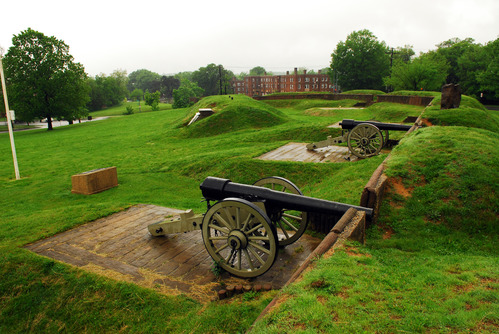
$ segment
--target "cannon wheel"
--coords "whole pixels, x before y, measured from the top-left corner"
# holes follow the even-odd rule
[[[375,126],[371,124],[367,123],[362,123],[353,128],[348,134],[347,142],[350,152],[360,158],[364,158],[373,156],[379,154],[384,143],[384,139],[379,129]]]
[[[281,212],[271,219],[275,226],[281,230],[282,234],[278,236],[278,242],[279,246],[286,246],[293,243],[299,239],[306,230],[308,223],[307,212],[300,212],[283,209]],[[275,176],[261,179],[255,182],[254,185],[268,188],[273,190],[291,193],[293,194],[304,195],[297,186],[290,181],[284,178]]]
[[[228,198],[218,202],[209,209],[203,218],[202,229],[203,241],[208,252],[215,262],[225,270],[234,275],[247,278],[262,275],[273,265],[277,254],[277,235],[274,227],[263,211],[254,204],[245,200],[237,198]]]

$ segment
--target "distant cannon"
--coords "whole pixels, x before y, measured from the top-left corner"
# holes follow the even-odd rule
[[[298,240],[304,232],[308,223],[307,212],[312,212],[337,215],[345,213],[350,207],[365,212],[368,217],[372,217],[373,209],[303,196],[302,192],[291,182],[281,177],[270,177],[259,180],[253,185],[234,183],[227,179],[207,177],[200,186],[202,194],[208,203],[208,211],[203,215],[194,215],[191,210],[177,217],[149,225],[149,232],[154,236],[191,231],[201,228],[204,244],[209,254],[218,265],[231,274],[242,277],[255,277],[263,274],[272,266],[277,256],[278,246],[286,246]],[[217,201],[212,206],[211,201]]]
[[[407,131],[413,126],[397,124],[389,123],[384,123],[372,121],[357,121],[349,119],[344,119],[340,124],[343,130],[349,130],[344,134],[342,130],[342,136],[334,137],[328,136],[326,140],[309,144],[306,146],[308,150],[312,150],[346,142],[351,153],[360,158],[370,157],[378,154],[387,143],[389,138],[389,130],[398,131]],[[383,131],[384,135],[380,132]]]

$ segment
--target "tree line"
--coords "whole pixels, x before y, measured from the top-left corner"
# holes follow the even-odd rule
[[[108,75],[102,74],[92,77],[87,75],[82,64],[75,62],[69,51],[69,46],[59,39],[28,28],[12,38],[13,44],[4,57],[4,61],[9,97],[18,120],[28,122],[38,119],[47,119],[48,128],[52,129],[51,121],[55,119],[71,121],[85,117],[89,112],[121,104],[126,99],[143,100],[155,110],[161,99],[173,101],[173,108],[179,108],[189,106],[202,96],[232,93],[231,80],[235,77],[241,79],[248,75],[273,75],[260,66],[256,66],[247,73],[235,74],[221,65],[209,64],[193,72],[183,72],[166,76],[142,68],[129,74],[119,69]],[[455,38],[438,44],[436,49],[416,56],[412,46],[390,47],[367,29],[350,33],[344,41],[340,41],[331,55],[330,67],[322,70],[330,75],[333,82],[344,90],[365,89],[390,90],[426,90],[439,91],[444,83],[459,83],[465,94],[479,98],[483,101],[499,101],[499,38],[482,46],[470,38],[463,40]],[[5,111],[2,104],[0,111]]]
[[[331,56],[330,74],[333,79],[343,90],[364,89],[376,89],[385,91],[400,90],[417,90],[440,91],[442,86],[447,83],[459,84],[464,94],[478,98],[485,102],[497,102],[499,98],[499,38],[484,45],[478,44],[471,38],[463,39],[453,38],[436,45],[436,49],[416,56],[412,46],[407,45],[403,47],[391,48],[381,41],[369,30],[361,30],[350,33],[346,40],[338,43]]]

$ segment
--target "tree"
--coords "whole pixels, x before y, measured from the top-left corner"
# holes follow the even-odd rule
[[[73,62],[73,58],[69,53],[69,46],[52,36],[48,37],[30,28],[13,37],[12,45],[5,57],[5,70],[8,79],[9,97],[19,118],[30,122],[35,118],[46,118],[48,123],[48,130],[52,130],[52,118],[71,120],[75,119],[74,113],[78,113],[86,104],[89,98],[89,87],[86,82],[87,77],[82,64]]]
[[[255,68],[250,69],[249,74],[251,76],[262,76],[266,74],[267,73],[265,69],[266,68],[264,68],[260,66],[253,67]]]
[[[492,56],[486,52],[486,48],[479,44],[473,44],[463,52],[463,53],[457,60],[457,67],[454,72],[459,81],[463,93],[470,96],[479,97],[479,93],[482,91],[479,79],[481,75],[487,71],[487,68],[492,59]]]
[[[402,60],[396,61],[394,67],[393,65],[391,76],[385,78],[385,84],[392,87],[396,90],[440,90],[441,87],[445,82],[448,67],[445,59],[423,55],[407,63]]]
[[[161,79],[161,86],[160,90],[162,95],[167,98],[172,98],[173,96],[173,91],[174,89],[178,89],[180,86],[180,81],[179,79],[174,77],[175,76],[162,76]]]
[[[485,52],[490,56],[490,60],[487,66],[486,70],[478,75],[478,81],[480,85],[480,90],[488,92],[495,98],[499,98],[499,38],[494,41],[489,43],[485,47]]]
[[[129,74],[128,79],[128,87],[129,91],[133,91],[135,89],[140,89],[144,91],[150,90],[148,91],[153,92],[160,90],[160,86],[161,76],[158,74],[149,70],[144,69],[140,69],[133,72]]]
[[[91,111],[99,110],[105,107],[111,107],[120,104],[128,94],[127,85],[128,77],[127,79],[126,71],[115,70],[109,77],[104,74],[99,75],[94,78],[88,78],[88,84],[90,87],[90,100],[87,106]]]
[[[231,89],[230,81],[234,76],[233,72],[228,70],[224,69],[222,65],[216,65],[213,63],[206,66],[200,68],[192,74],[192,81],[197,83],[197,85],[203,89],[206,96],[230,93],[232,88]]]
[[[436,51],[437,54],[444,57],[450,65],[448,75],[446,79],[446,83],[459,83],[460,79],[458,73],[458,59],[470,48],[474,45],[474,40],[471,38],[466,38],[465,40],[461,40],[458,38],[454,38],[443,42],[436,46],[439,48]]]
[[[332,75],[336,77],[340,86],[345,90],[358,89],[381,89],[383,86],[383,78],[389,74],[389,64],[390,58],[388,54],[388,49],[384,42],[379,42],[377,38],[368,30],[361,30],[350,33],[345,42],[339,42],[335,50],[332,54],[331,69]]]
[[[151,106],[153,111],[155,111],[159,110],[159,107],[158,107],[160,99],[160,92],[158,91],[151,93],[147,91],[145,94],[145,100],[144,98],[146,105],[147,105]]]
[[[137,101],[143,100],[144,92],[140,89],[135,88],[130,94],[130,98],[133,100],[139,100]]]
[[[406,45],[403,47],[391,48],[390,53],[391,61],[391,65],[393,65],[397,62],[400,61],[405,63],[409,63],[412,59],[412,58],[415,54],[414,50],[412,45]]]
[[[203,94],[203,89],[199,87],[196,83],[183,79],[179,88],[173,91],[173,97],[174,99],[173,108],[182,108],[191,106],[194,102],[195,99],[201,97]]]

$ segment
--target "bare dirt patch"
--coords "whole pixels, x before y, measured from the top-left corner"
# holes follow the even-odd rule
[[[402,180],[401,178],[391,178],[387,181],[392,187],[396,194],[400,195],[406,198],[410,197],[412,194],[413,188],[407,188],[403,185]]]
[[[433,124],[427,119],[423,118],[422,120],[421,118],[421,121],[424,125],[428,127],[433,126]]]

